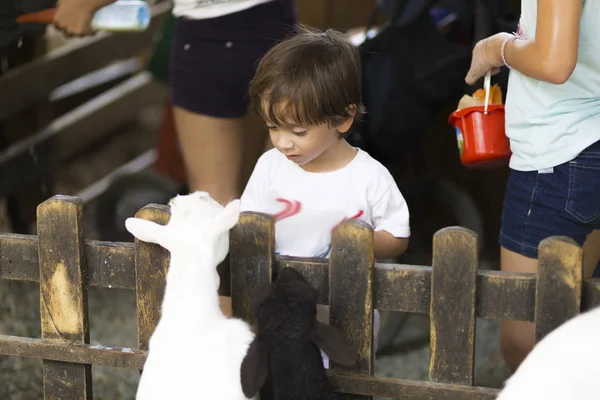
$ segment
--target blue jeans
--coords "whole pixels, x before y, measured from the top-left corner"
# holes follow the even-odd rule
[[[548,237],[558,235],[572,237],[579,245],[583,245],[587,235],[594,229],[600,229],[600,142],[595,142],[571,161],[559,165],[548,171],[520,171],[512,170],[507,183],[502,216],[502,223],[499,241],[500,245],[507,249],[528,257],[537,258],[539,242]]]

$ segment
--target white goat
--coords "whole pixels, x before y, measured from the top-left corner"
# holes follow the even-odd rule
[[[169,251],[171,256],[163,302],[161,318],[149,342],[149,352],[138,387],[136,400],[184,400],[201,399],[246,400],[241,388],[240,367],[254,336],[249,326],[241,320],[225,317],[220,310],[218,298],[219,277],[216,267],[226,256],[229,250],[229,230],[238,222],[240,211],[240,202],[236,199],[223,208],[205,192],[196,192],[190,195],[174,197],[170,202],[171,214],[169,223],[164,226],[146,220],[131,218],[126,220],[126,229],[140,240],[158,244]]]
[[[512,376],[507,381],[497,400],[600,400],[600,306],[590,311],[581,314],[569,320],[550,333],[538,343]]]

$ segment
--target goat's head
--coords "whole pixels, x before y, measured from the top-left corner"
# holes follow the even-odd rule
[[[240,200],[234,200],[224,207],[217,202],[206,192],[198,191],[187,195],[179,195],[170,200],[171,217],[167,225],[160,225],[153,222],[137,218],[128,218],[125,223],[127,230],[140,240],[158,244],[172,253],[179,251],[188,252],[190,248],[213,253],[215,263],[220,263],[226,256],[229,250],[229,230],[237,224],[240,213]]]
[[[280,271],[276,280],[272,284],[268,292],[264,293],[257,301],[256,315],[259,329],[263,335],[272,337],[281,336],[297,338],[302,337],[308,337],[316,322],[317,293],[297,270],[287,266]]]

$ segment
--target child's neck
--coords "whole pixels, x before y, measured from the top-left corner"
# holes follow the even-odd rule
[[[318,157],[308,163],[301,166],[305,171],[316,173],[322,173],[336,171],[346,166],[353,160],[357,153],[356,149],[349,144],[344,138],[340,138],[337,142]]]

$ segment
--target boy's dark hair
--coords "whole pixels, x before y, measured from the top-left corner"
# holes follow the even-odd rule
[[[361,69],[358,51],[344,34],[331,29],[324,32],[300,26],[300,32],[274,46],[259,62],[256,73],[250,85],[250,97],[258,113],[266,120],[278,125],[296,124],[311,125],[327,123],[337,126],[349,118],[359,119],[365,111],[361,101]],[[353,108],[357,112],[352,115]]]

